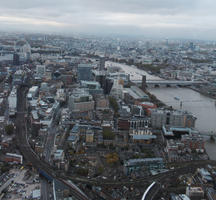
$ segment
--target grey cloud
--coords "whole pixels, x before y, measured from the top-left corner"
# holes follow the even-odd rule
[[[193,31],[197,31],[200,38],[208,35],[212,37],[214,35],[216,28],[214,21],[216,20],[216,15],[214,10],[216,3],[212,0],[1,0],[0,13],[0,24],[2,29],[18,29],[22,26],[21,30],[53,31],[55,30],[69,33],[74,31],[78,31],[96,33],[109,33],[130,34],[139,35],[137,34],[156,35],[166,37],[178,35],[185,37],[194,35]],[[60,25],[62,24],[61,30],[55,27]],[[209,35],[205,33],[209,31]],[[34,27],[35,23],[37,27]]]
[[[136,13],[166,11],[182,11],[187,10],[195,6],[199,0],[189,0],[191,1],[185,0],[33,0],[35,1],[27,0],[9,0],[1,2],[1,8],[18,9],[44,8],[44,7],[61,11],[63,7],[63,9],[74,10],[77,8],[80,12],[88,10],[90,11],[122,12]]]

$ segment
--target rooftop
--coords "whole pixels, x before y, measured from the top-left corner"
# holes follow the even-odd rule
[[[143,134],[145,135],[138,134],[140,135],[136,134],[133,134],[133,140],[145,140],[156,139],[156,136],[154,135],[148,135],[146,134],[147,135]]]
[[[130,88],[126,88],[124,89],[128,94],[129,92],[129,95],[133,97],[135,99],[139,99],[148,98],[148,95],[143,92],[142,90],[135,86],[131,86]]]
[[[35,199],[39,199],[41,197],[41,193],[40,189],[36,189],[38,190],[34,190],[32,194],[32,198]]]
[[[57,149],[54,154],[55,154],[55,157],[59,157],[63,154],[64,150],[61,149]]]
[[[127,161],[126,161],[124,165],[127,166],[132,166],[143,163],[159,162],[163,162],[163,159],[161,158],[144,158],[140,159],[131,159]]]
[[[88,68],[93,66],[90,64],[80,64],[79,63],[78,68],[82,67],[80,68],[88,67]]]
[[[184,115],[182,114],[188,115],[192,115],[192,114],[186,111],[180,110],[173,110],[159,109],[155,109],[152,111],[152,115],[154,113],[165,114],[169,113],[175,115]]]

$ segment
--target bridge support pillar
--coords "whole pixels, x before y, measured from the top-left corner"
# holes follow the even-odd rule
[[[146,81],[146,76],[144,74],[142,77],[142,86],[141,84],[142,90],[145,90],[147,86]]]

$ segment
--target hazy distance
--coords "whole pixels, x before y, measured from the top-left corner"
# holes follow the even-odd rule
[[[112,34],[117,34],[135,36],[140,36],[156,38],[179,38],[216,40],[216,15],[215,10],[216,2],[212,0],[127,0],[42,0],[28,1],[30,0],[1,0],[0,15],[0,19],[1,31],[24,31],[54,33],[74,33],[101,34],[107,35]]]

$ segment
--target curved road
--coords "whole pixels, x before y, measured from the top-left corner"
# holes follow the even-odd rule
[[[60,181],[70,187],[73,192],[74,196],[82,200],[90,200],[87,196],[75,186],[65,181],[69,179],[76,182],[92,184],[93,185],[109,186],[126,185],[139,185],[142,183],[148,184],[153,181],[157,181],[163,183],[165,179],[170,178],[168,177],[178,176],[195,170],[196,168],[205,166],[206,164],[210,164],[215,165],[216,161],[209,161],[211,160],[203,161],[197,161],[185,162],[182,167],[176,168],[175,170],[171,170],[165,173],[147,177],[131,181],[110,181],[90,180],[86,178],[82,178],[73,176],[69,176],[59,175],[58,171],[51,166],[40,159],[34,152],[30,146],[27,139],[26,132],[26,123],[25,119],[26,109],[26,95],[25,97],[26,88],[21,87],[17,91],[17,110],[16,125],[17,139],[17,143],[21,152],[26,160],[32,163],[35,168],[44,170],[48,174],[55,179]]]

